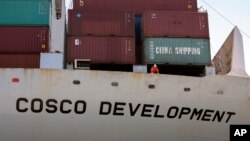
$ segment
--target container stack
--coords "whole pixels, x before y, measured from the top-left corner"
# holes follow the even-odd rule
[[[96,64],[111,64],[109,63],[118,64],[134,64],[136,59],[135,58],[135,51],[134,14],[133,12],[121,11],[114,12],[112,11],[81,10],[80,10],[74,9],[68,11],[68,28],[67,51],[67,63],[73,63],[77,59],[89,59],[91,63]]]
[[[106,59],[106,63],[113,61],[106,58],[113,55],[122,56],[114,50],[108,49],[108,52],[105,48],[111,47],[111,42],[107,47],[107,40],[113,38],[125,38],[132,38],[135,34],[135,42],[130,42],[136,52],[136,62],[140,64],[149,66],[153,64],[166,65],[170,68],[169,64],[183,66],[189,65],[196,66],[204,66],[210,64],[209,30],[208,27],[208,17],[207,13],[198,12],[197,7],[197,0],[101,0],[74,0],[74,9],[69,11],[68,44],[68,62],[70,63],[77,58],[88,59],[93,54],[97,55],[98,59],[94,60],[98,62]],[[127,47],[127,40],[125,45],[117,42],[115,49],[126,48],[125,53],[132,48]],[[119,20],[116,19],[117,15],[121,15]],[[98,46],[100,49],[94,49],[94,46]],[[131,26],[131,28],[124,28],[124,26]],[[128,62],[120,62],[124,64]],[[125,13],[121,11],[127,11]],[[132,32],[132,26],[134,26]],[[128,63],[134,63],[132,61]]]
[[[51,0],[27,0],[23,1],[11,0],[1,0],[0,3],[0,49],[0,68],[39,68],[40,64],[40,52],[48,52],[49,40],[49,27]]]
[[[135,33],[135,43],[136,61],[134,61],[138,64],[142,63],[141,59],[142,55],[142,45],[143,47],[142,40],[142,16],[144,11],[154,10],[155,11],[161,10],[162,11],[183,11],[196,12],[197,10],[197,1],[195,0],[100,0],[72,0],[74,1],[73,6],[75,10],[88,10],[109,11],[113,11],[113,13],[116,13],[122,11],[130,11],[134,13],[134,22],[135,28],[133,33]],[[98,30],[109,30],[113,28],[99,28],[97,27]],[[103,17],[103,21],[110,22],[110,18],[104,19],[106,17]],[[82,29],[75,27],[76,28],[80,30],[82,30]],[[69,22],[69,28],[71,28],[70,24]],[[84,29],[87,30],[89,29]]]

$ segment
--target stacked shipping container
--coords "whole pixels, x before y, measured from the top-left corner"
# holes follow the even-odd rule
[[[195,65],[206,65],[210,63],[210,52],[209,43],[207,39],[201,39],[181,38],[145,38],[144,41],[144,63],[149,64],[162,64],[183,65],[191,64]]]
[[[135,15],[142,15],[144,11],[154,10],[155,11],[159,11],[157,10],[164,11],[185,11],[196,12],[197,10],[197,0],[74,0],[74,9],[83,10],[100,10],[107,11],[105,10],[114,11],[131,11],[135,13]]]
[[[115,12],[109,11],[78,10],[77,10],[68,10],[68,30],[67,63],[73,63],[75,59],[90,59],[91,63],[104,63],[127,64],[134,64],[136,59],[135,58],[135,50],[134,15],[132,12],[122,11]]]
[[[0,64],[0,68],[39,68],[40,64],[40,54],[22,54],[18,53],[20,54],[0,54],[0,60],[1,60]]]
[[[48,43],[49,27],[28,27],[12,26],[14,27],[7,26],[3,26],[5,27],[0,27],[0,45],[1,43],[0,49],[0,53],[35,53],[46,52],[48,49]]]
[[[1,43],[0,50],[0,60],[1,58],[0,67],[3,68],[39,68],[40,58],[40,52],[47,52],[49,44],[49,26],[50,12],[51,2],[48,0],[27,0],[23,1],[11,0],[0,0],[0,45]]]
[[[207,39],[209,38],[208,25],[208,17],[207,13],[187,12],[171,11],[165,12],[167,11],[145,11],[143,15],[143,34],[144,38],[147,37],[165,37],[163,36],[172,37],[178,37],[203,38]]]
[[[122,37],[94,36],[70,36],[72,37],[68,37],[68,62],[73,62],[75,58],[76,59],[89,59],[94,63],[103,63],[128,64],[134,64],[135,62],[135,42],[134,37]]]
[[[86,11],[74,10],[69,10],[68,13],[68,17],[69,21],[68,26],[68,34],[71,35],[84,35],[105,36],[111,36],[109,35],[118,36],[133,37],[134,35],[134,15],[132,12],[128,12],[124,11],[124,12],[120,11],[116,12],[110,11],[94,11],[90,10]]]

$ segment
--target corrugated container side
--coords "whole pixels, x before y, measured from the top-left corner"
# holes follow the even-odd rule
[[[50,13],[50,9],[51,5],[50,1],[46,0],[27,1],[6,0],[5,0],[0,1],[0,25],[3,26],[45,26],[49,25]]]
[[[48,50],[49,31],[49,27],[0,27],[0,53],[34,53],[47,52]]]
[[[117,11],[126,10],[135,12],[136,15],[141,15],[145,11],[153,10],[170,11],[187,11],[196,12],[197,10],[197,0],[74,0],[74,9],[91,10],[106,10]]]
[[[135,58],[135,39],[131,37],[105,37],[83,36],[69,36],[67,40],[68,44],[67,49],[68,50],[67,55],[67,63],[73,63],[74,59],[90,59],[92,63],[107,63],[128,64],[134,64],[136,59]]]
[[[95,35],[104,36],[108,35],[123,36],[134,36],[135,34],[134,27],[135,29],[134,20],[134,14],[131,12],[125,12],[119,11],[115,12],[111,11],[95,11],[91,10],[89,11],[69,10],[68,13],[69,18],[68,25],[68,34],[71,35]]]
[[[40,54],[0,54],[0,68],[39,68],[40,64]]]
[[[209,40],[207,39],[200,39],[180,38],[147,38],[144,40],[143,63],[148,64],[163,64],[184,65],[190,64],[194,65],[205,65],[210,64],[211,57],[210,53]]]
[[[209,39],[208,17],[207,13],[187,12],[182,12],[154,11],[145,11],[143,15],[143,36],[146,37],[183,37],[200,38]]]

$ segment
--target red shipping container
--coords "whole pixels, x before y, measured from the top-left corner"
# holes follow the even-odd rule
[[[90,59],[92,64],[93,63],[106,63],[127,64],[134,64],[136,59],[135,58],[135,39],[131,37],[106,37],[86,36],[70,36],[72,37],[68,37],[67,56],[67,62],[69,63],[73,63],[75,59]]]
[[[48,51],[49,33],[49,27],[0,27],[0,53],[35,53],[46,52]]]
[[[163,36],[170,37],[186,37],[199,38],[203,38],[207,39],[209,38],[208,17],[207,13],[187,12],[177,12],[157,11],[145,11],[143,15],[143,19],[142,24],[143,28],[143,36],[146,37],[165,37]]]
[[[131,11],[135,12],[136,15],[141,15],[145,11],[155,10],[168,11],[184,11],[197,12],[197,0],[74,0],[74,9],[83,10],[100,10],[121,11]]]
[[[68,25],[68,34],[71,35],[97,35],[104,36],[108,35],[121,36],[134,36],[135,32],[134,18],[134,14],[131,12],[124,12],[118,11],[120,12],[106,11],[94,11],[90,10],[90,11],[69,10],[68,13],[69,18]]]
[[[40,66],[40,54],[0,54],[0,68],[39,68]]]

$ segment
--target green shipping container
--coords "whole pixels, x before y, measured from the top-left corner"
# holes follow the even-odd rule
[[[147,38],[145,39],[144,40],[144,50],[143,54],[144,58],[143,60],[145,64],[163,64],[184,65],[191,64],[194,65],[205,65],[210,64],[211,57],[209,44],[209,40],[207,39],[201,39],[179,38]]]
[[[47,0],[0,0],[0,26],[49,26],[51,1]]]

